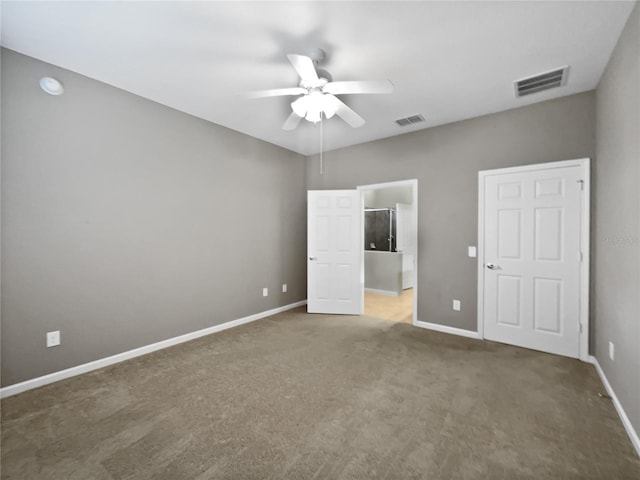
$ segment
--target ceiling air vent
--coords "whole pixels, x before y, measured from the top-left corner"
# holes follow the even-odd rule
[[[396,120],[394,121],[400,126],[406,126],[424,121],[424,117],[422,115],[418,114],[412,116]]]
[[[516,98],[557,87],[565,85],[566,83],[569,67],[565,66],[560,68],[538,74],[534,76],[528,77],[514,82]]]

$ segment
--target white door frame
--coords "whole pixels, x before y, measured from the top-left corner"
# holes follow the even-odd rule
[[[477,322],[479,336],[484,339],[484,231],[484,203],[485,199],[484,180],[487,176],[503,174],[579,166],[582,172],[583,188],[583,193],[581,201],[581,225],[580,238],[582,261],[580,265],[580,312],[579,316],[580,328],[580,342],[579,359],[585,362],[589,362],[589,272],[590,250],[589,236],[590,232],[590,158],[584,158],[571,160],[552,162],[522,166],[479,171],[478,230],[478,248],[477,267],[478,289]]]
[[[418,268],[418,180],[416,179],[405,180],[360,186],[357,187],[361,195],[361,239],[360,243],[361,247],[361,274],[362,296],[362,303],[364,307],[364,210],[364,195],[365,191],[378,190],[393,187],[411,186],[413,198],[413,214],[414,234],[413,243],[414,247],[413,262],[413,313],[412,324],[417,327],[417,310],[418,288],[417,274]]]

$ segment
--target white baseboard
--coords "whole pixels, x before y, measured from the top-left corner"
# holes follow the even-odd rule
[[[599,363],[594,356],[589,356],[590,362],[594,365],[607,392],[607,393],[611,398],[614,406],[631,441],[639,457],[640,455],[640,438],[635,430],[615,393]]]
[[[92,371],[143,355],[218,332],[245,324],[289,310],[307,304],[306,299],[294,303],[217,325],[168,339],[80,365],[8,386],[0,389],[0,398],[4,398],[68,378]]]
[[[483,339],[478,332],[453,327],[416,320],[414,326],[437,331],[450,334],[476,339]]]
[[[379,290],[380,289],[365,288],[366,293],[367,292],[391,296],[400,296],[397,291]]]

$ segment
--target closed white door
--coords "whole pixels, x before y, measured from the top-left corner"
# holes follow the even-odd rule
[[[308,191],[308,288],[307,309],[309,313],[348,314],[363,314],[363,305],[364,279],[361,266],[362,256],[361,249],[361,217],[362,213],[360,193],[356,190],[325,190],[321,191]]]
[[[580,165],[511,173],[493,174],[486,172],[480,177],[484,190],[484,237],[483,241],[484,309],[484,338],[560,355],[576,358],[580,357],[580,295],[582,170]]]

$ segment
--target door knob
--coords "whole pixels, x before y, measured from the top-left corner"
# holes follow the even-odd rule
[[[313,261],[318,259],[316,258],[318,257],[309,257],[309,260]]]
[[[497,265],[490,263],[486,264],[486,266],[488,269],[497,269],[498,267]]]

